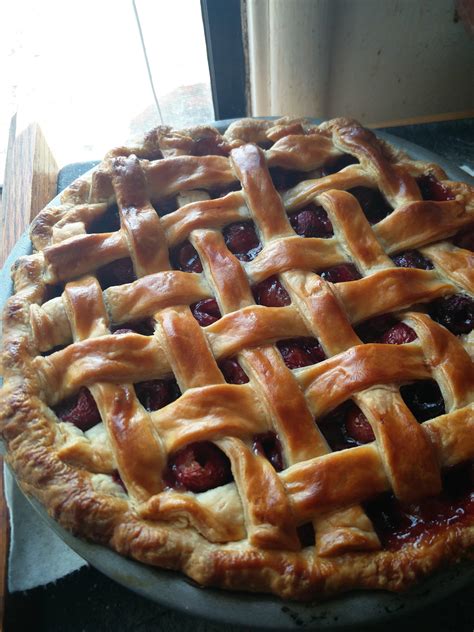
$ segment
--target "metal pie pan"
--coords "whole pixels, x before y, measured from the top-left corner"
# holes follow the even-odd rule
[[[406,592],[398,594],[384,591],[352,591],[327,600],[307,603],[286,602],[276,597],[262,594],[251,594],[200,587],[180,573],[151,567],[123,557],[105,547],[85,541],[74,536],[49,517],[45,508],[37,500],[27,497],[31,504],[44,521],[77,553],[98,570],[129,589],[162,605],[192,615],[223,623],[250,626],[255,629],[288,630],[304,629],[335,630],[392,621],[395,617],[415,612],[443,599],[474,581],[474,565],[466,562],[444,568]],[[451,179],[474,184],[474,179],[445,159],[417,145],[391,135],[377,131],[377,135],[409,153],[413,158],[440,164]],[[12,264],[20,256],[31,253],[31,243],[26,232],[15,245],[0,274],[0,305],[1,309],[13,291],[9,272]],[[231,120],[214,123],[216,127],[223,132]],[[52,201],[59,204],[59,196]]]

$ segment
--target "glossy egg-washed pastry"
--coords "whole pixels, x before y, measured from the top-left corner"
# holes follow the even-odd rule
[[[474,540],[474,301],[474,187],[448,180],[440,166],[412,160],[352,120],[336,119],[317,126],[298,120],[269,121],[245,119],[233,123],[223,136],[210,126],[178,131],[159,126],[137,144],[113,149],[94,172],[78,179],[63,193],[60,206],[47,206],[31,225],[32,255],[20,258],[13,267],[15,292],[5,307],[0,425],[10,463],[23,489],[43,502],[49,513],[67,529],[145,563],[182,571],[202,585],[275,593],[285,598],[308,599],[354,588],[404,589],[442,564],[472,555]]]

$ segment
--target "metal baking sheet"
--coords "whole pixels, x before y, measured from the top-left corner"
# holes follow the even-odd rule
[[[42,518],[70,547],[97,569],[124,586],[164,606],[222,623],[247,625],[254,629],[285,630],[315,629],[336,631],[349,627],[357,627],[384,622],[426,607],[445,598],[474,581],[474,565],[466,562],[441,570],[409,591],[401,594],[390,593],[383,591],[353,591],[325,601],[307,603],[285,602],[273,596],[232,592],[200,587],[180,573],[153,568],[123,557],[108,549],[73,536],[49,517],[45,509],[34,499],[28,498],[34,508]],[[440,164],[451,179],[474,184],[474,179],[450,162],[419,146],[391,135],[377,131],[377,135],[409,153],[413,158]],[[9,272],[12,264],[20,256],[31,253],[31,245],[28,235],[24,234],[13,249],[0,274],[0,305],[1,309],[12,292],[12,285]],[[231,121],[220,121],[215,124],[220,131],[224,130]],[[59,196],[52,201],[59,203]]]

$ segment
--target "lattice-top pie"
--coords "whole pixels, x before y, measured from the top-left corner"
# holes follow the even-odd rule
[[[63,193],[61,206],[44,208],[30,230],[35,253],[18,260],[13,271],[15,290],[5,309],[1,427],[10,462],[23,488],[41,501],[61,525],[145,563],[181,570],[202,585],[276,593],[287,598],[307,599],[357,587],[399,590],[442,564],[472,553],[474,542],[474,332],[474,188],[448,180],[439,166],[413,161],[352,120],[338,119],[316,126],[295,120],[261,121],[245,119],[232,124],[223,136],[210,126],[178,132],[160,126],[135,145],[112,150],[94,173],[78,180]]]

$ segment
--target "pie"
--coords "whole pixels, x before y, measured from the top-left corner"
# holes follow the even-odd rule
[[[74,182],[62,195],[61,205],[45,207],[30,227],[34,254],[18,259],[12,271],[16,291],[5,307],[0,425],[10,462],[23,489],[41,501],[54,518],[69,530],[144,563],[179,570],[202,585],[274,593],[288,599],[311,599],[355,588],[401,590],[443,565],[472,555],[474,548],[474,187],[449,180],[438,165],[414,161],[351,119],[334,119],[318,126],[286,118],[275,121],[245,119],[232,123],[223,135],[210,126],[178,131],[159,126],[138,143],[111,150],[97,169]]]

